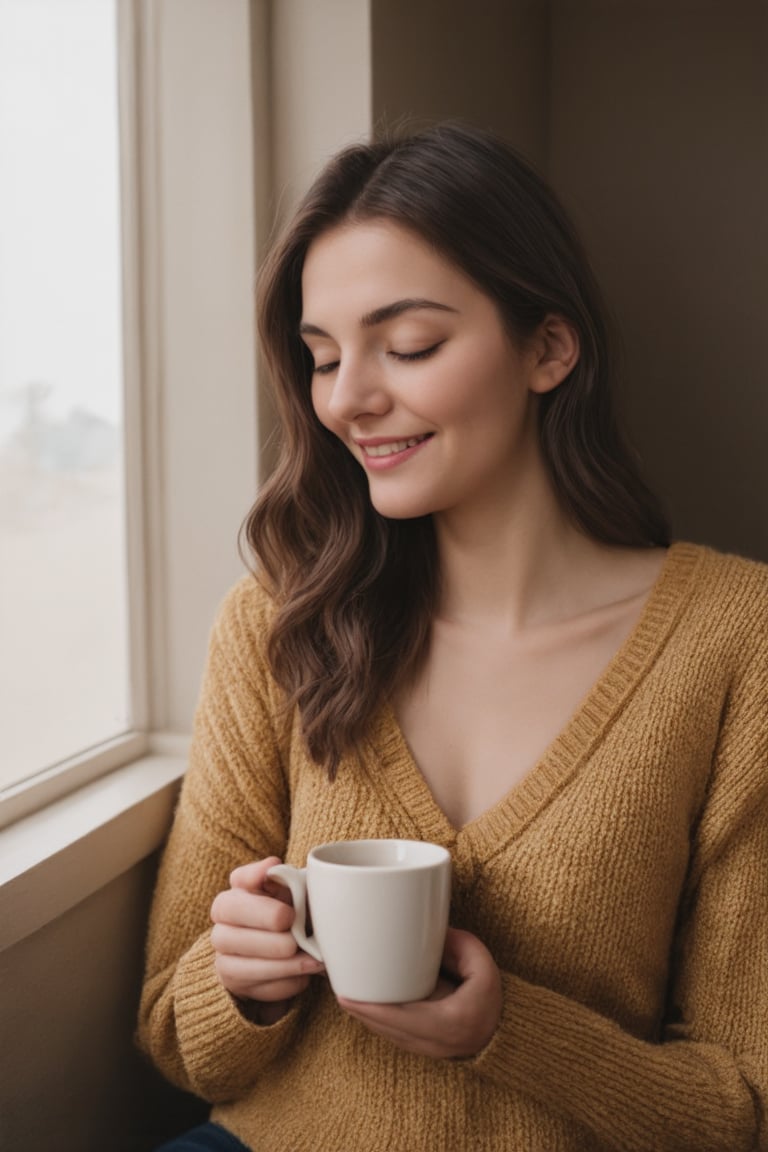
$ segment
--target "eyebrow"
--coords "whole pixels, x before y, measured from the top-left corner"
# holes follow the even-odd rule
[[[383,306],[365,314],[361,318],[360,323],[363,328],[370,328],[386,322],[407,312],[421,310],[434,310],[452,313],[456,313],[457,309],[436,301],[422,298],[405,298]],[[302,320],[299,327],[299,335],[313,335],[330,338],[329,333],[317,326]]]

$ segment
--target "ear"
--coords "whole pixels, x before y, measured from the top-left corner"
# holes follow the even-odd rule
[[[580,351],[580,345],[578,333],[571,323],[558,314],[548,314],[534,334],[531,341],[532,350],[535,354],[535,361],[529,384],[530,390],[535,393],[542,394],[552,391],[568,376],[578,362]]]

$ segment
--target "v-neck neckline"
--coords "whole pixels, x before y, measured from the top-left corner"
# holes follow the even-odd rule
[[[578,769],[627,699],[649,670],[667,640],[686,601],[685,589],[705,550],[693,544],[677,543],[672,544],[633,628],[588,691],[563,728],[524,777],[493,804],[461,827],[454,826],[437,802],[410,749],[390,702],[386,702],[380,710],[372,730],[372,772],[411,836],[452,846],[464,842],[474,855],[491,855],[513,836],[519,834],[564,786]]]

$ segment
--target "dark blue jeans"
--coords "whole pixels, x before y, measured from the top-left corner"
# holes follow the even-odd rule
[[[249,1152],[246,1146],[241,1143],[237,1138],[222,1127],[213,1123],[209,1122],[191,1130],[186,1133],[163,1144],[156,1152]]]

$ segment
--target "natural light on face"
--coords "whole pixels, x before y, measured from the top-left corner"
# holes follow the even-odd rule
[[[116,25],[115,0],[0,0],[0,547],[0,789],[126,730],[129,722],[123,452],[120,242]]]

